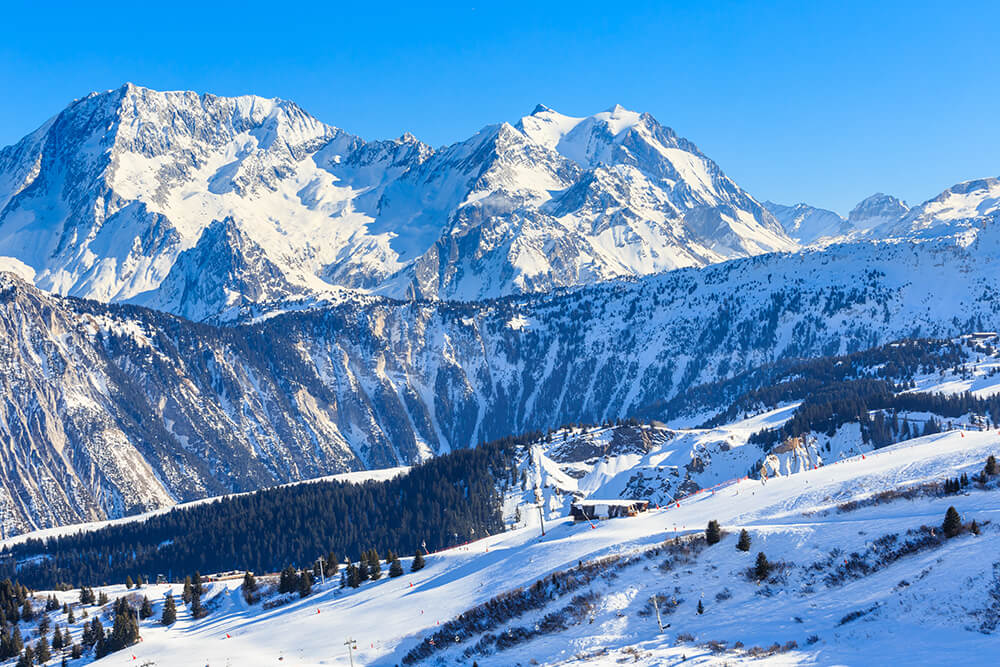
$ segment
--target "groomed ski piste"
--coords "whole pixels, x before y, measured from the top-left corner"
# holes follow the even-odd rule
[[[337,575],[314,587],[312,595],[269,609],[243,602],[238,580],[207,583],[203,601],[211,614],[197,622],[178,604],[178,621],[168,628],[158,624],[164,593],[181,594],[180,585],[147,585],[141,592],[155,601],[154,617],[141,623],[142,642],[99,661],[107,665],[349,665],[451,664],[506,665],[837,664],[936,663],[949,654],[965,664],[995,664],[996,632],[1000,619],[1000,496],[995,483],[956,494],[916,493],[909,498],[874,499],[880,492],[913,488],[962,474],[979,474],[988,455],[1000,453],[999,433],[954,431],[912,439],[865,455],[767,481],[746,479],[631,518],[576,524],[567,518],[546,522],[544,537],[537,523],[428,556],[425,569],[401,576],[341,589]],[[952,505],[981,531],[943,539],[940,527],[947,508]],[[528,591],[479,615],[474,628],[449,620],[519,587]],[[774,567],[768,580],[758,582],[748,575],[761,551]],[[723,540],[709,547],[701,536],[712,518],[722,523]],[[744,527],[752,538],[749,552],[736,549],[737,535]],[[656,594],[664,630],[660,632],[650,599]],[[103,588],[112,600],[128,591],[119,586]],[[77,601],[78,591],[57,593],[61,601]],[[352,657],[348,655],[348,639],[357,641]]]

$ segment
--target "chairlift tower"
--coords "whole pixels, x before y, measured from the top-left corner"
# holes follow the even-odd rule
[[[357,650],[357,642],[353,639],[349,638],[343,643],[348,647],[349,655],[349,659],[351,667],[354,665],[353,660],[353,650]]]

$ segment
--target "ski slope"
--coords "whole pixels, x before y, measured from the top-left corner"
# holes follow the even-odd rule
[[[563,519],[547,523],[544,538],[536,524],[428,556],[426,569],[394,579],[367,582],[356,590],[318,585],[311,596],[268,611],[244,604],[236,582],[214,582],[206,595],[212,615],[195,623],[181,606],[178,622],[168,629],[145,620],[140,644],[101,661],[108,665],[348,665],[346,639],[356,639],[355,665],[394,665],[448,620],[502,592],[601,557],[644,552],[673,536],[701,532],[709,519],[718,519],[727,533],[720,544],[704,549],[689,561],[665,572],[658,567],[662,557],[645,558],[590,583],[597,600],[584,622],[489,655],[462,656],[473,640],[437,651],[426,663],[497,665],[528,664],[617,665],[624,657],[632,664],[733,664],[754,660],[744,650],[716,654],[701,645],[711,640],[763,647],[795,641],[798,647],[763,659],[768,664],[883,664],[891,659],[922,663],[961,647],[963,664],[990,664],[996,638],[976,630],[994,602],[987,593],[1000,548],[1000,492],[975,489],[963,495],[899,500],[840,513],[835,505],[902,486],[979,472],[988,454],[1000,452],[998,432],[950,432],[910,440],[875,452],[767,482],[745,479],[715,492],[698,493],[670,507],[590,526]],[[949,504],[984,526],[979,537],[963,534],[934,549],[903,557],[872,574],[833,587],[822,584],[823,570],[808,566],[830,558],[831,549],[864,553],[880,536],[939,524]],[[771,560],[791,563],[782,582],[757,586],[742,575],[761,550]],[[663,620],[672,625],[660,635],[654,617],[639,614],[653,593],[680,601]],[[568,602],[569,595],[497,627],[530,626]],[[736,534],[742,526],[750,532],[753,546],[746,554],[735,549]],[[179,585],[146,587],[151,599],[171,589],[179,596]],[[857,620],[839,623],[848,613],[876,608]],[[707,606],[703,616],[694,611],[699,599]],[[124,589],[108,589],[112,599]]]

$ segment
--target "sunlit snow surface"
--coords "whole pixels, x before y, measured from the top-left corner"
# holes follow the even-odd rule
[[[565,519],[548,522],[545,538],[535,524],[430,556],[423,571],[342,591],[332,584],[312,596],[272,610],[246,606],[231,583],[210,585],[212,615],[195,624],[182,608],[179,621],[168,630],[148,621],[142,625],[143,643],[103,660],[107,665],[347,665],[346,638],[357,639],[356,665],[392,665],[445,621],[509,588],[526,585],[551,572],[572,568],[578,561],[646,549],[676,534],[702,530],[709,519],[718,519],[729,534],[691,563],[665,574],[656,567],[663,558],[644,559],[608,580],[599,579],[590,586],[601,597],[589,621],[493,655],[473,655],[479,665],[548,664],[612,665],[638,654],[638,664],[718,664],[748,661],[735,652],[717,656],[697,644],[714,640],[764,646],[795,640],[800,648],[768,659],[769,664],[843,664],[928,663],[945,654],[961,657],[962,664],[992,664],[995,637],[977,633],[977,614],[991,605],[987,591],[1000,545],[1000,493],[979,491],[943,498],[904,500],[844,513],[831,509],[838,503],[904,485],[980,470],[987,454],[1000,450],[1000,437],[994,432],[954,432],[915,439],[860,457],[769,481],[747,480],[635,518],[576,525]],[[878,537],[926,524],[938,526],[949,504],[985,525],[981,537],[959,536],[938,549],[903,558],[879,572],[834,588],[815,582],[807,593],[808,564],[824,560],[833,548],[859,552]],[[742,575],[759,552],[794,565],[783,584],[771,585],[769,597]],[[684,599],[665,620],[672,625],[660,636],[653,618],[638,613],[652,593]],[[472,664],[461,655],[470,642],[437,653],[428,664]],[[505,625],[531,626],[544,614],[567,602],[563,599]],[[753,542],[749,554],[735,550],[736,534],[742,526],[750,531]],[[859,620],[839,625],[845,614],[878,605],[877,609]],[[180,587],[154,586],[145,591],[153,598]],[[678,633],[688,633],[695,638],[675,646]],[[707,607],[704,616],[694,613],[699,598]],[[730,599],[715,599],[728,588]]]

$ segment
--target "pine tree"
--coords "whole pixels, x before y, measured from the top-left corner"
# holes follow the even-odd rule
[[[411,572],[415,572],[421,570],[425,566],[425,562],[422,549],[418,548],[415,556],[413,561],[411,565]]]
[[[146,582],[144,578],[140,573],[139,575],[137,575],[136,583],[136,587],[137,589],[142,587],[142,586],[146,584]]]
[[[363,555],[359,560],[359,561],[356,567],[359,580],[363,582],[369,579],[369,572],[367,560]]]
[[[372,581],[378,580],[381,576],[381,566],[379,557],[376,551],[372,549],[369,555],[369,561],[368,565],[369,569],[369,576]]]
[[[961,518],[954,506],[950,506],[947,511],[942,525],[942,529],[947,538],[951,538],[957,536],[961,531],[962,526],[961,522]]]
[[[139,631],[138,622],[130,607],[124,599],[119,599],[115,605],[115,615],[113,628],[103,650],[109,653],[121,650],[138,642],[139,638]]]
[[[176,620],[176,609],[174,600],[172,594],[167,593],[161,617],[161,625],[172,625]]]
[[[51,653],[48,641],[42,635],[35,645],[35,659],[38,664],[43,664],[51,659]]]
[[[763,552],[759,552],[756,561],[754,571],[755,578],[759,581],[765,580],[768,576],[771,569],[771,565]]]
[[[27,646],[16,664],[16,667],[32,667],[35,663],[34,652],[31,646]]]
[[[255,577],[249,570],[245,574],[242,587],[242,595],[247,604],[252,604],[256,601],[257,585]]]
[[[704,608],[702,600],[699,600],[697,608],[697,612],[699,615],[704,613]]]
[[[975,520],[973,520],[970,526],[970,532],[977,536],[980,535],[980,528],[978,524]]]
[[[75,622],[75,615],[73,610],[72,607],[69,607],[67,613],[67,623],[72,624],[76,623]]]
[[[1000,468],[994,455],[991,454],[988,458],[985,465],[984,470],[985,475],[990,476],[996,475],[1000,472]]]
[[[89,624],[84,626],[84,644],[88,646],[95,646],[105,639],[105,631],[99,618],[95,617]]]
[[[185,576],[182,592],[182,602],[186,604],[190,604],[191,599],[192,595],[192,584],[190,576]]]
[[[24,646],[19,626],[15,625],[11,634],[10,647],[11,651],[10,656],[16,655],[21,652]]]
[[[401,563],[395,555],[390,565],[389,574],[389,578],[395,578],[403,575],[404,573]]]
[[[312,575],[308,570],[304,570],[300,575],[298,579],[298,592],[300,597],[304,598],[311,594],[311,592],[313,581]]]
[[[744,552],[748,552],[750,548],[751,544],[751,540],[749,534],[746,529],[742,529],[740,533],[739,538],[737,544],[737,549]]]
[[[204,593],[201,575],[197,570],[192,580],[192,591],[196,592],[200,595]]]
[[[282,594],[290,593],[296,591],[299,586],[299,575],[293,566],[289,565],[280,572],[279,579],[278,592]]]
[[[22,620],[29,621],[33,620],[34,616],[34,611],[31,602],[31,598],[26,598],[23,603],[21,610],[20,617]]]
[[[45,635],[48,633],[50,626],[50,620],[47,614],[41,614],[37,628],[40,635]]]
[[[196,619],[200,619],[207,615],[207,613],[201,603],[201,594],[198,590],[193,588],[191,602],[189,606],[192,617]]]
[[[153,616],[153,608],[148,596],[144,596],[139,612],[140,619],[145,619],[149,618]]]
[[[71,651],[71,657],[73,660],[77,660],[81,658],[83,654],[83,646],[79,643],[73,643]]]
[[[348,585],[353,588],[357,588],[361,585],[361,580],[358,568],[352,563],[347,566],[347,577]]]
[[[62,631],[58,624],[56,624],[53,631],[53,636],[51,644],[52,649],[57,651],[62,649],[64,645],[63,640],[63,636]]]
[[[128,590],[131,590],[134,585],[134,583],[131,577],[132,576],[127,576],[125,581],[125,585]]]
[[[721,540],[721,529],[717,520],[710,520],[707,526],[705,534],[708,545],[713,545],[717,543]]]
[[[107,593],[105,591],[101,591],[98,597],[98,603],[97,601],[98,606],[104,606],[108,604],[109,600]]]

